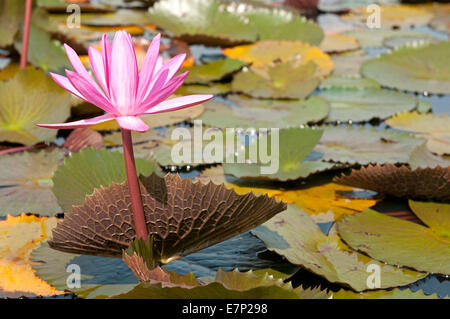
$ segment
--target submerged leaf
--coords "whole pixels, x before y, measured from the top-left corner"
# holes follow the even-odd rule
[[[0,167],[4,168],[0,177],[0,216],[11,215],[18,215],[23,212],[28,213],[33,213],[48,216],[52,216],[62,211],[54,195],[51,190],[52,184],[52,177],[59,164],[63,161],[64,154],[57,149],[50,151],[28,152],[13,154],[12,155],[6,154],[0,156]]]

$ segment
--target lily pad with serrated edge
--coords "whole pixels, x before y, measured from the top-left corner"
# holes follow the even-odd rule
[[[321,82],[319,86],[320,89],[377,89],[381,89],[380,85],[375,81],[371,79],[365,78],[359,78],[350,76],[340,75],[331,75]]]
[[[437,294],[427,295],[421,290],[417,291],[413,291],[410,289],[402,289],[396,288],[391,290],[376,290],[372,291],[360,292],[359,293],[349,290],[342,289],[337,292],[332,293],[332,299],[409,299],[438,299]]]
[[[251,63],[253,67],[260,68],[265,68],[274,64],[274,62],[281,63],[296,61],[300,65],[304,65],[309,62],[313,62],[317,66],[316,75],[321,76],[326,76],[333,70],[333,64],[329,56],[323,52],[320,48],[301,41],[283,41],[267,40],[265,41],[259,41],[253,44],[244,45],[228,48],[222,50],[223,54],[231,58],[238,59],[245,62]]]
[[[442,274],[450,274],[450,243],[449,239],[450,227],[450,204],[440,204],[429,202],[420,202],[408,201],[413,212],[429,227],[381,214],[369,209],[362,213],[344,217],[337,222],[338,230],[340,237],[353,248],[357,249],[374,258],[391,264],[409,267],[421,271]]]
[[[358,170],[352,170],[351,174],[347,176],[343,175],[334,178],[333,181],[340,184],[371,190],[379,193],[401,198],[443,201],[450,201],[450,167],[443,168],[438,166],[434,168],[417,168],[412,170],[405,166],[398,166],[391,164],[386,164],[382,166],[379,165],[364,167]]]
[[[45,216],[52,216],[62,212],[61,208],[58,204],[57,200],[51,190],[52,184],[52,177],[59,164],[62,163],[64,155],[61,151],[55,149],[50,151],[42,150],[38,152],[28,152],[13,154],[5,154],[0,156],[0,167],[2,167],[2,173],[0,177],[0,216],[11,215],[15,216],[19,215],[23,212],[28,213],[39,214]]]
[[[334,167],[334,164],[317,161],[303,161],[312,150],[322,136],[323,131],[309,128],[292,128],[279,131],[279,140],[275,142],[278,147],[278,154],[276,149],[272,149],[272,138],[275,138],[273,132],[263,139],[267,142],[267,151],[271,156],[271,163],[262,163],[260,158],[252,159],[257,163],[224,163],[223,165],[225,174],[233,175],[239,178],[254,179],[266,179],[286,181],[306,177],[313,173],[330,169]],[[257,147],[261,148],[261,142],[262,136],[257,140],[253,141],[250,145],[246,147],[246,154],[253,147]],[[274,163],[275,155],[278,163]],[[272,171],[278,168],[275,172]]]
[[[422,32],[410,30],[402,30],[380,29],[364,29],[362,30],[348,31],[343,34],[356,38],[360,43],[362,48],[380,48],[384,46],[384,41],[387,39],[393,40],[395,38],[414,37],[417,39],[422,39],[426,41],[433,38],[430,34]]]
[[[282,100],[254,99],[246,97],[242,95],[231,95],[227,98],[237,105],[232,107],[223,103],[215,101],[210,101],[205,104],[206,108],[205,112],[200,118],[204,124],[209,126],[223,128],[223,129],[232,127],[245,129],[250,128],[270,128],[274,127],[279,128],[297,127],[312,122],[319,122],[327,116],[329,109],[329,105],[324,99],[317,97],[311,97],[305,100]]]
[[[92,148],[82,149],[79,153],[73,153],[64,160],[64,164],[57,169],[53,177],[53,191],[59,203],[65,212],[69,212],[73,205],[82,205],[86,195],[91,195],[94,190],[102,186],[107,187],[113,182],[120,183],[126,181],[126,175],[123,154],[103,149],[99,150]],[[149,174],[153,172],[161,174],[161,171],[155,162],[145,160],[137,158],[136,163],[137,172],[143,174]]]
[[[206,64],[198,65],[193,66],[188,68],[185,68],[180,72],[189,71],[189,74],[184,83],[187,84],[206,84],[213,81],[218,81],[227,76],[240,70],[247,63],[234,59],[227,58],[214,61]]]
[[[418,146],[422,145],[424,140],[415,137],[407,133],[400,133],[383,130],[368,129],[361,127],[338,127],[326,126],[322,138],[316,146],[314,150],[322,154],[321,160],[343,163],[355,164],[357,163],[362,165],[372,163],[377,163],[381,164],[388,163],[407,163],[411,152]]]
[[[32,69],[28,69],[18,71],[13,78],[0,83],[0,141],[5,141],[30,145],[43,141],[52,141],[56,136],[57,131],[37,127],[34,123],[42,123],[63,122],[70,116],[70,95],[56,84],[50,77],[40,70]]]
[[[266,243],[267,248],[287,258],[291,263],[302,266],[334,283],[338,283],[352,288],[357,291],[368,290],[367,283],[368,274],[366,270],[369,264],[374,264],[379,266],[383,275],[380,288],[387,288],[412,283],[426,276],[426,274],[404,269],[398,269],[392,266],[383,264],[356,252],[351,251],[342,243],[337,235],[331,232],[327,237],[309,215],[296,206],[289,205],[287,211],[279,214],[251,232]]]
[[[415,97],[407,94],[374,88],[369,88],[360,90],[348,89],[329,89],[321,91],[318,95],[328,101],[330,105],[330,112],[326,121],[345,121],[361,122],[368,121],[374,118],[383,119],[388,118],[402,112],[411,111],[417,107],[418,101]]]
[[[440,155],[445,154],[450,154],[450,117],[446,114],[441,115],[435,114],[421,114],[417,112],[411,113],[402,113],[386,121],[389,126],[398,129],[411,132],[416,132],[417,136],[425,138],[427,141],[427,148],[432,152]]]
[[[404,90],[418,92],[424,92],[440,94],[450,94],[450,66],[442,57],[450,55],[450,42],[439,42],[441,43],[427,45],[419,47],[402,47],[389,53],[383,54],[378,57],[368,61],[363,65],[361,70],[363,75],[367,77],[375,80],[384,86]]]
[[[238,73],[234,78],[232,85],[233,92],[241,92],[254,97],[263,98],[273,98],[278,99],[282,98],[299,99],[304,99],[316,89],[320,82],[319,78],[315,77],[317,66],[312,62],[298,66],[293,62],[288,62],[270,67],[266,71],[263,71],[251,68],[247,71]]]
[[[433,168],[439,166],[443,168],[448,168],[450,165],[450,156],[445,157],[439,156],[432,154],[427,148],[425,144],[416,148],[411,154],[408,164],[413,169],[420,167],[424,168],[429,167]]]
[[[164,0],[156,3],[149,11],[149,16],[152,22],[164,30],[167,34],[191,43],[200,43],[214,45],[227,45],[253,42],[259,39],[263,40],[272,39],[300,40],[314,44],[319,44],[323,36],[321,28],[313,22],[302,17],[293,11],[282,8],[271,8],[257,3],[213,0]]]
[[[239,195],[223,186],[212,183],[205,185],[199,182],[194,183],[188,179],[183,179],[176,175],[167,174],[163,179],[154,174],[140,178],[141,193],[148,232],[153,237],[155,257],[158,262],[165,263],[223,241],[257,226],[286,208],[285,204],[265,196],[257,197],[253,194]],[[87,195],[83,205],[74,207],[53,232],[53,238],[49,243],[52,248],[67,252],[101,256],[122,257],[122,249],[127,249],[135,234],[128,187],[126,182],[121,184],[112,183],[108,188],[103,187],[96,189],[92,195]],[[91,221],[97,221],[93,229]]]

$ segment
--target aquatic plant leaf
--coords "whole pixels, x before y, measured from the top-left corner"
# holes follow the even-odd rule
[[[344,89],[330,89],[321,91],[319,95],[330,103],[331,108],[327,121],[350,121],[357,122],[368,121],[374,118],[383,119],[390,117],[398,113],[403,112],[410,111],[416,108],[418,103],[417,99],[410,95],[373,88],[369,88],[360,90]]]
[[[421,167],[424,168],[429,167],[434,168],[438,166],[444,168],[448,168],[450,165],[450,157],[443,157],[432,154],[425,145],[423,145],[418,147],[412,152],[408,163],[411,168],[414,169]]]
[[[82,205],[86,195],[91,195],[96,188],[109,186],[112,182],[121,183],[126,180],[125,166],[123,156],[120,152],[108,151],[105,149],[98,150],[93,148],[86,148],[77,153],[73,153],[64,160],[64,164],[58,167],[53,177],[53,186],[52,190],[65,213],[69,213],[73,205]],[[161,170],[155,162],[136,158],[136,167],[138,173],[147,175],[153,172],[161,174]]]
[[[380,290],[360,292],[356,292],[349,290],[342,289],[337,292],[331,293],[334,299],[409,299],[436,299],[440,298],[435,294],[429,295],[424,294],[423,290],[414,291],[407,289],[402,289],[396,288],[391,290]]]
[[[392,52],[385,54],[366,62],[362,67],[362,74],[367,77],[375,80],[384,86],[410,91],[419,92],[424,92],[440,94],[450,94],[450,66],[441,57],[450,55],[450,42],[439,42],[441,43],[427,45],[415,48],[413,47],[402,47]]]
[[[254,97],[265,98],[273,98],[278,99],[282,98],[299,99],[303,99],[313,92],[321,81],[315,75],[318,67],[312,62],[299,66],[294,62],[287,62],[285,63],[269,67],[266,72],[252,68],[245,72],[241,72],[236,75],[232,83],[232,88],[233,92],[241,92]]]
[[[285,204],[264,196],[257,197],[253,194],[239,195],[222,185],[194,183],[187,179],[183,179],[176,175],[167,174],[163,179],[153,174],[148,177],[141,177],[141,192],[148,231],[153,237],[155,256],[160,262],[165,263],[218,243],[255,227],[286,208]],[[113,183],[107,188],[97,188],[92,195],[88,195],[83,205],[74,207],[53,232],[53,238],[49,243],[52,248],[62,251],[104,256],[122,257],[122,249],[126,249],[135,236],[134,226],[127,183],[119,184]]]
[[[358,78],[349,76],[341,75],[332,75],[328,77],[323,81],[322,81],[319,87],[321,89],[381,89],[380,85],[375,81],[371,79],[365,78]]]
[[[353,248],[361,251],[373,258],[395,265],[406,266],[421,271],[442,274],[450,274],[450,244],[449,240],[450,228],[450,204],[424,203],[410,201],[410,206],[416,215],[426,223],[428,227],[382,214],[369,209],[362,213],[344,217],[337,221],[339,235]]]
[[[362,165],[372,163],[377,163],[381,164],[388,163],[407,163],[410,155],[413,150],[425,141],[422,139],[414,138],[411,134],[405,133],[399,133],[383,130],[366,129],[362,127],[357,128],[347,127],[337,127],[327,126],[321,139],[314,150],[323,154],[321,160],[353,164],[357,163]]]
[[[70,116],[70,95],[55,83],[55,82],[41,70],[27,69],[18,71],[12,79],[0,83],[0,96],[2,97],[0,101],[0,141],[5,141],[30,145],[34,144],[41,141],[51,141],[56,137],[57,131],[37,127],[34,123],[44,123],[63,122]]]
[[[342,175],[333,179],[334,182],[341,184],[375,191],[379,193],[401,198],[405,198],[442,201],[450,201],[450,167],[443,168],[439,167],[431,168],[419,168],[412,170],[405,166],[398,166],[391,164],[386,164],[382,166],[377,164],[376,166],[370,165],[357,170],[352,170],[349,176]]]
[[[52,229],[56,226],[57,220],[53,217],[49,218],[45,217],[28,216],[22,213],[20,216],[14,217],[8,215],[6,219],[0,221],[0,297],[4,298],[9,297],[20,297],[51,296],[64,293],[64,292],[54,288],[51,285],[37,277],[32,267],[32,262],[30,258],[32,250],[40,246],[42,241],[46,240]]]
[[[51,178],[58,166],[63,160],[64,154],[57,149],[50,151],[43,150],[38,152],[28,152],[13,154],[0,155],[0,167],[4,168],[0,177],[0,216],[13,215],[13,216],[20,215],[22,212],[38,214],[46,216],[52,216],[62,211],[54,195],[51,190],[52,184]]]
[[[206,84],[213,81],[218,81],[227,76],[240,70],[247,63],[234,59],[227,58],[225,59],[221,59],[205,64],[192,66],[192,67],[182,69],[181,72],[188,71],[190,72],[184,83],[187,84]]]
[[[404,28],[415,26],[427,25],[434,15],[428,11],[417,6],[403,5],[394,5],[392,6],[380,6],[380,15],[383,17],[380,19],[381,27],[386,29],[395,27]],[[370,15],[374,12],[363,8],[357,8],[359,9],[354,9],[349,13],[340,17],[345,21],[350,21],[358,23],[362,26],[366,25]]]
[[[281,128],[297,127],[312,122],[319,122],[327,116],[329,109],[329,105],[324,99],[313,96],[305,100],[291,100],[257,99],[249,98],[242,95],[229,95],[228,99],[237,105],[233,107],[226,104],[215,101],[209,101],[205,103],[206,109],[200,118],[205,125],[224,129],[232,127],[247,129],[252,128],[256,129],[263,128],[270,128],[274,127]]]
[[[203,285],[199,285],[191,287],[185,287],[175,285],[170,287],[165,286],[161,283],[157,284],[153,284],[146,282],[141,283],[128,292],[112,298],[129,299],[167,298],[212,299],[306,299],[324,299],[328,298],[327,293],[317,288],[311,289],[293,288],[289,283],[285,283],[280,279],[276,279],[266,273],[262,275],[256,275],[253,271],[244,272],[240,272],[236,270],[228,272],[219,269],[213,282]]]
[[[416,112],[411,113],[402,113],[386,121],[387,124],[392,127],[398,129],[411,132],[416,132],[418,136],[425,138],[427,141],[427,148],[432,152],[440,155],[445,154],[450,154],[450,117],[446,114],[441,115],[433,114],[423,114]]]
[[[392,266],[384,264],[348,249],[339,239],[335,233],[325,235],[311,217],[296,206],[290,205],[286,211],[277,215],[251,232],[264,241],[268,249],[285,257],[292,263],[303,267],[325,278],[330,282],[343,284],[357,291],[361,291],[369,289],[367,285],[367,267],[370,263],[380,266],[383,279],[381,283],[381,288],[387,288],[412,283],[425,276],[425,274],[405,269],[398,269]]]
[[[349,51],[359,49],[360,45],[357,39],[353,37],[343,34],[337,33],[332,34],[326,34],[321,44],[320,43],[320,48],[325,52],[338,52]]]
[[[212,0],[163,0],[156,3],[149,11],[151,22],[157,25],[171,36],[182,39],[190,43],[199,43],[213,45],[227,45],[254,42],[259,39],[264,40],[273,39],[300,40],[314,44],[319,44],[323,37],[323,33],[320,27],[293,11],[280,8],[272,8],[252,2],[243,2]]]
[[[253,44],[237,46],[232,48],[227,48],[222,50],[223,54],[231,58],[238,59],[248,63],[251,63],[253,67],[260,68],[265,68],[274,64],[274,62],[283,63],[295,61],[299,63],[298,65],[304,65],[313,62],[317,67],[316,71],[318,76],[326,76],[333,70],[333,64],[329,56],[323,52],[320,48],[301,41],[283,41],[267,40],[265,41],[259,41]]]
[[[388,29],[364,29],[360,30],[348,31],[343,34],[356,38],[360,43],[362,48],[373,48],[384,47],[386,39],[392,40],[397,38],[412,37],[425,41],[429,41],[434,38],[428,33],[416,31],[405,29],[394,30]]]
[[[181,86],[175,93],[177,95],[181,95],[202,94],[223,95],[228,93],[231,92],[231,84],[229,83],[211,83],[208,85],[199,85],[195,84],[185,85]]]
[[[364,62],[370,59],[366,54],[367,52],[363,50],[359,50],[357,51],[352,51],[348,53],[336,54],[332,55],[332,59],[334,66],[333,75],[339,75],[347,77],[351,77],[360,78],[360,68]]]
[[[63,147],[73,152],[78,152],[82,149],[86,148],[91,147],[98,149],[103,148],[103,138],[101,134],[95,131],[88,128],[75,128],[69,135],[64,142]]]
[[[333,168],[334,164],[317,161],[303,161],[315,146],[323,134],[323,130],[319,130],[308,128],[290,128],[279,131],[278,136],[278,149],[272,150],[272,143],[271,139],[275,137],[271,134],[263,139],[269,140],[267,150],[268,154],[279,154],[277,157],[277,163],[274,163],[274,159],[273,155],[270,163],[263,163],[259,157],[250,160],[257,162],[252,163],[224,163],[223,165],[225,174],[233,175],[239,178],[256,179],[266,179],[284,181],[307,177],[315,172],[327,170]],[[253,147],[256,151],[258,145],[261,145],[260,141],[254,139],[246,149],[247,154]]]
[[[5,0],[0,3],[0,47],[5,47],[13,44],[15,35],[19,30],[20,25],[23,21],[25,7],[25,3],[23,1],[9,0]]]

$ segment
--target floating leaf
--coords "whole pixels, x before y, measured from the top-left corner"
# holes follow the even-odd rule
[[[426,92],[440,94],[450,94],[450,66],[441,57],[450,55],[450,42],[439,42],[441,43],[422,46],[417,48],[411,47],[402,47],[392,52],[385,54],[366,62],[362,67],[362,72],[364,76],[374,79],[382,85],[403,90],[419,92]]]
[[[336,54],[332,56],[332,60],[334,65],[333,75],[340,75],[348,77],[360,77],[360,69],[363,63],[370,59],[365,55],[365,51],[360,50],[358,51],[354,51],[347,53],[340,54]]]
[[[359,122],[368,121],[374,118],[383,119],[390,117],[398,113],[403,112],[410,111],[416,108],[418,103],[417,99],[410,95],[374,88],[369,88],[360,90],[348,89],[330,89],[321,91],[319,95],[330,103],[331,108],[327,121],[348,121]]]
[[[219,269],[214,282],[203,285],[199,285],[192,287],[184,287],[180,285],[175,285],[171,287],[166,287],[162,284],[153,284],[146,282],[140,284],[128,292],[114,297],[122,299],[160,299],[173,298],[180,299],[184,298],[195,299],[308,299],[315,298],[324,299],[328,298],[327,293],[318,289],[312,289],[304,290],[300,288],[293,289],[289,283],[285,284],[282,280],[274,278],[266,273],[263,275],[257,275],[251,271],[242,273],[236,270],[231,272],[225,272]]]
[[[153,174],[148,177],[141,177],[141,192],[145,217],[149,234],[153,235],[155,258],[164,263],[213,245],[255,227],[286,208],[285,204],[263,196],[257,197],[252,194],[241,196],[221,185],[193,183],[188,179],[182,179],[177,175],[166,175],[163,179]],[[127,248],[135,236],[134,226],[127,183],[119,184],[113,183],[107,188],[97,188],[92,195],[87,195],[83,205],[74,207],[53,232],[53,239],[49,243],[52,248],[67,252],[116,257],[122,257],[122,250]]]
[[[415,148],[423,143],[423,139],[418,139],[406,133],[399,133],[383,130],[365,129],[362,127],[357,128],[347,127],[335,127],[327,126],[321,139],[314,150],[323,154],[322,160],[329,161],[354,164],[357,163],[362,165],[372,163],[407,163],[411,153]]]
[[[52,216],[61,212],[61,208],[51,190],[52,184],[51,178],[58,165],[63,161],[63,153],[56,149],[50,151],[27,152],[10,155],[7,154],[0,156],[0,167],[8,168],[2,170],[2,174],[0,178],[0,216],[11,215],[18,215],[23,212],[39,214],[47,216]]]
[[[75,128],[69,135],[66,139],[65,144],[64,142],[63,147],[73,152],[78,152],[82,149],[89,147],[92,147],[100,150],[103,146],[103,138],[101,134],[88,128]]]
[[[283,63],[295,61],[299,63],[298,65],[304,65],[313,62],[317,67],[317,75],[322,76],[328,75],[333,70],[333,64],[329,56],[322,52],[320,48],[300,41],[279,41],[268,40],[264,41],[259,41],[253,44],[247,45],[243,45],[231,48],[223,49],[223,53],[228,57],[238,59],[248,63],[251,63],[253,67],[264,68],[271,65],[275,62],[279,63]]]
[[[413,47],[418,46],[422,46],[427,44],[439,42],[431,37],[427,37],[422,35],[421,36],[415,35],[417,36],[399,36],[389,37],[385,38],[382,45],[391,48],[396,49],[403,46],[411,46]]]
[[[305,100],[280,100],[254,99],[246,97],[242,95],[231,95],[227,98],[237,105],[232,107],[223,103],[212,101],[205,103],[206,107],[205,113],[200,118],[204,124],[209,126],[221,128],[239,127],[244,129],[249,128],[259,129],[260,128],[270,128],[275,127],[280,128],[297,127],[312,122],[318,122],[326,117],[329,110],[329,106],[324,99],[316,97],[311,97]]]
[[[347,76],[337,75],[333,75],[328,77],[320,84],[319,88],[322,89],[380,89],[380,85],[375,81],[371,79],[365,78],[356,78]]]
[[[449,124],[450,120],[449,116],[445,114],[441,116],[436,114],[421,114],[417,112],[407,113],[400,114],[386,121],[387,124],[392,127],[398,129],[418,133],[417,136],[425,138],[427,141],[427,147],[431,152],[439,154],[450,154],[450,126]]]
[[[427,149],[426,144],[418,147],[412,152],[410,157],[409,164],[413,170],[419,167],[423,168],[428,167],[435,168],[433,167],[439,166],[445,168],[450,166],[450,158],[446,158],[434,155]]]
[[[438,299],[438,296],[435,294],[429,295],[425,295],[423,291],[413,291],[409,289],[401,289],[397,288],[390,290],[381,290],[361,292],[358,293],[350,290],[339,290],[338,292],[332,293],[333,299],[409,299],[407,300],[416,299]]]
[[[359,49],[360,45],[357,39],[353,37],[343,34],[336,33],[334,34],[326,34],[320,46],[320,48],[325,52],[338,52],[354,50]]]
[[[384,261],[390,264],[405,266],[422,271],[450,275],[450,244],[449,240],[450,226],[450,204],[425,203],[410,201],[410,206],[416,215],[426,223],[429,227],[381,214],[369,209],[362,213],[344,217],[337,222],[339,234],[350,246],[361,251],[378,260]]]
[[[414,6],[402,5],[396,5],[392,6],[380,6],[380,14],[382,18],[380,18],[381,28],[401,27],[405,28],[413,26],[420,26],[428,24],[433,16],[429,11]],[[352,21],[357,22],[362,25],[366,25],[374,11],[368,10],[365,8],[360,8],[358,9],[353,9],[352,12],[341,17],[345,21]]]
[[[232,83],[232,88],[233,92],[242,92],[254,97],[267,98],[280,98],[303,99],[313,92],[318,85],[320,81],[315,75],[317,71],[317,66],[312,62],[299,66],[294,62],[288,62],[286,63],[268,67],[267,71],[263,71],[252,68],[245,72],[241,72],[236,75]]]
[[[226,45],[253,42],[257,40],[267,40],[271,39],[278,40],[299,40],[314,44],[319,44],[323,36],[322,30],[314,23],[297,14],[296,12],[280,8],[272,8],[254,3],[228,2],[217,0],[163,0],[156,3],[149,11],[151,21],[171,35],[191,43],[203,43],[213,45]]]
[[[31,145],[41,141],[52,141],[56,136],[57,131],[45,129],[36,126],[35,123],[44,123],[63,122],[70,116],[70,95],[56,84],[53,80],[40,70],[31,69],[19,70],[12,79],[4,82],[0,82],[0,96],[2,97],[0,101],[0,141],[6,141]]]
[[[355,38],[358,40],[363,48],[383,47],[384,43],[387,39],[392,40],[396,38],[413,37],[417,39],[421,39],[425,41],[432,39],[431,35],[427,33],[417,31],[407,30],[373,29],[362,29],[364,30],[350,31],[344,33],[344,34]]]
[[[103,150],[97,150],[93,148],[82,149],[79,153],[73,153],[64,160],[64,164],[60,166],[53,176],[53,192],[64,211],[68,212],[72,209],[72,205],[82,205],[86,195],[91,195],[95,188],[110,186],[111,182],[121,183],[126,180],[125,164],[122,153]],[[147,175],[153,172],[160,173],[160,170],[156,163],[136,158],[136,167],[138,173]]]
[[[15,34],[19,31],[20,24],[23,22],[23,18],[25,9],[25,4],[23,1],[11,0],[3,0],[0,4],[0,47],[5,47],[13,44]]]
[[[205,108],[204,104],[200,104],[195,106],[187,108],[179,109],[174,111],[140,116],[141,119],[151,128],[160,127],[174,124],[194,119],[200,116],[204,112]],[[89,128],[100,131],[116,130],[120,129],[119,125],[118,125],[116,120],[113,120],[94,125]]]
[[[234,189],[239,194],[253,193],[258,194],[264,194],[287,203],[294,203],[304,210],[317,222],[324,223],[333,221],[345,214],[352,214],[363,211],[367,208],[376,204],[376,200],[374,200],[368,196],[365,198],[359,198],[357,193],[354,188],[333,183],[320,183],[307,184],[299,188],[290,189],[276,188],[272,185],[254,185],[241,184],[236,181],[228,180],[224,174],[223,168],[219,166],[204,170],[198,179],[205,183],[211,180],[217,183],[225,183],[226,187]]]
[[[211,83],[208,85],[184,85],[179,88],[175,93],[178,95],[205,94],[220,95],[222,95],[231,92],[231,84],[229,83]]]
[[[212,81],[216,81],[220,80],[228,75],[238,71],[246,64],[236,59],[221,59],[207,64],[197,65],[187,68],[181,71],[189,71],[189,74],[184,83],[189,84],[206,84]]]
[[[347,176],[343,175],[332,180],[335,182],[341,184],[375,191],[379,193],[401,198],[421,199],[443,201],[450,201],[450,167],[444,168],[439,167],[431,168],[419,168],[412,170],[404,166],[398,166],[391,164],[386,164],[382,166],[379,165],[364,167],[358,170],[352,170],[351,174]]]
[[[282,130],[277,134],[278,140],[271,141],[275,138],[273,132],[264,138],[267,143],[267,153],[271,155],[269,163],[262,163],[260,157],[251,159],[255,163],[224,163],[223,165],[225,174],[233,175],[239,178],[262,179],[280,180],[282,181],[293,180],[306,177],[316,172],[330,169],[335,165],[318,161],[303,161],[312,150],[322,136],[323,131],[309,128],[292,128]],[[259,145],[261,145],[260,139],[252,141],[246,149],[247,154],[253,147],[256,151]],[[272,149],[272,145],[277,145],[277,149]]]
[[[396,287],[414,282],[426,275],[409,270],[396,268],[392,266],[383,264],[356,252],[349,251],[333,232],[328,236],[324,235],[320,228],[307,214],[297,207],[290,205],[287,211],[279,214],[251,232],[264,241],[268,249],[286,257],[291,263],[302,266],[334,283],[339,283],[350,287],[357,291],[361,291],[369,289],[367,285],[368,272],[367,267],[374,264],[380,267],[382,275],[381,288]]]
[[[56,225],[56,218],[29,216],[23,214],[16,217],[7,216],[6,220],[0,221],[0,297],[17,297],[26,296],[30,297],[41,296],[51,296],[65,293],[54,288],[47,283],[36,276],[34,272],[30,258],[31,252],[35,248],[40,246],[41,242],[45,240],[51,231]]]

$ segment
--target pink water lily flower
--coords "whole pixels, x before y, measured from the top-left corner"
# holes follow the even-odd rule
[[[166,62],[159,56],[160,38],[159,34],[154,38],[150,45],[140,72],[138,70],[137,61],[131,36],[126,31],[118,31],[115,35],[111,46],[106,34],[102,37],[102,53],[92,47],[89,48],[89,60],[96,80],[90,75],[73,49],[65,44],[66,52],[75,72],[66,70],[66,76],[50,73],[53,79],[63,88],[82,99],[97,106],[108,113],[89,119],[66,123],[52,124],[36,124],[39,126],[48,128],[63,129],[85,127],[115,119],[122,129],[144,132],[149,129],[148,125],[137,116],[171,111],[205,102],[213,97],[212,95],[192,95],[174,98],[166,101],[183,83],[189,72],[176,76],[186,56],[185,54],[178,55]]]

